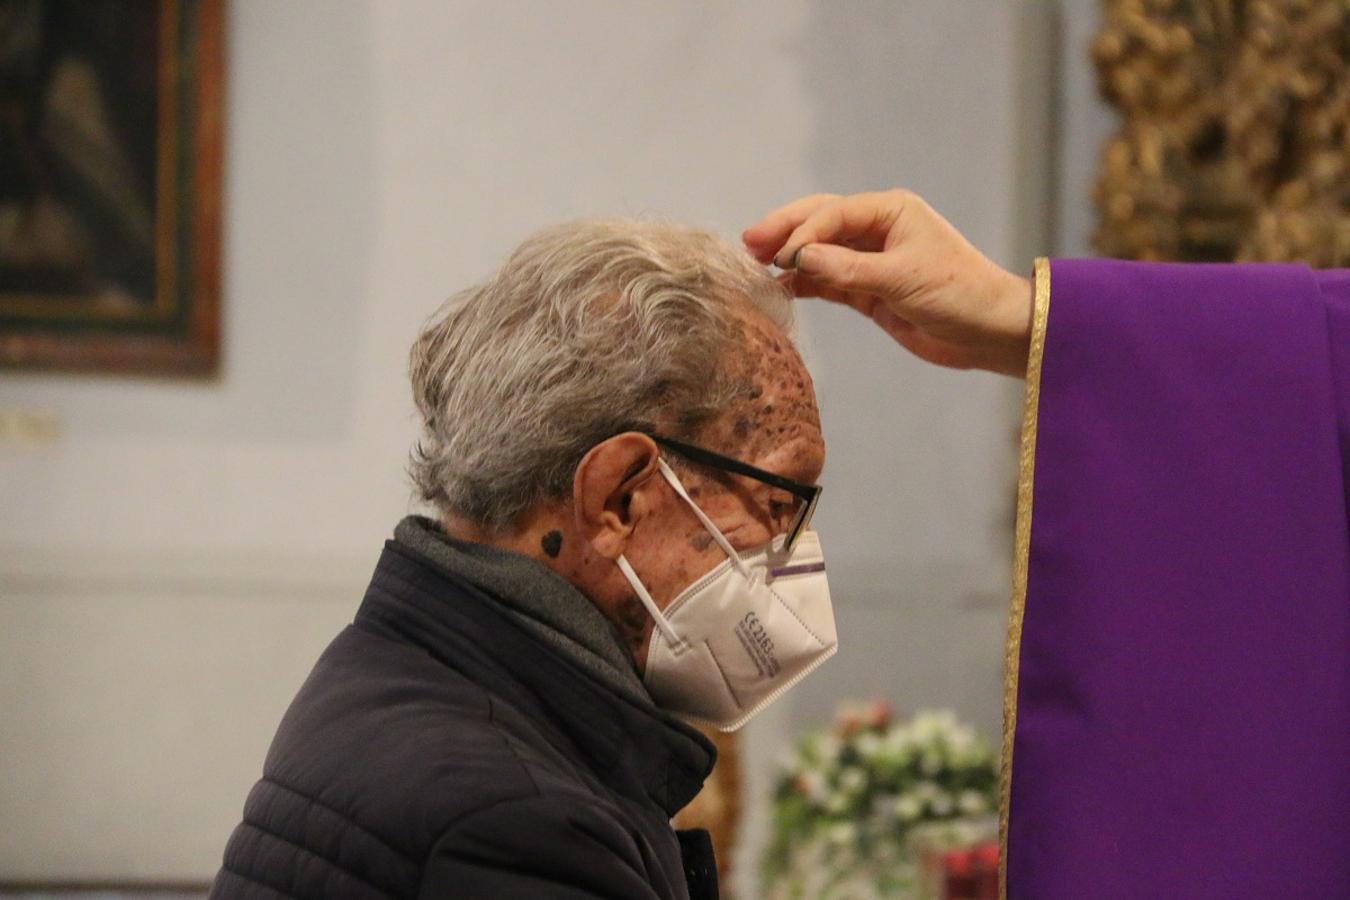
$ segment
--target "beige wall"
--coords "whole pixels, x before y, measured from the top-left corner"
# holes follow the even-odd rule
[[[45,444],[0,443],[0,879],[210,878],[283,707],[330,636],[352,615],[380,543],[409,504],[401,470],[412,428],[404,381],[405,350],[421,320],[449,290],[485,273],[529,229],[574,214],[654,212],[735,233],[762,210],[800,193],[906,184],[921,191],[997,258],[1026,269],[1039,226],[1023,216],[1048,139],[1017,112],[1029,63],[1017,53],[1027,16],[1017,3],[767,1],[743,4],[234,1],[230,9],[224,376],[209,384],[6,374],[0,384],[0,410],[38,410],[58,420],[61,437]],[[1016,385],[988,375],[937,371],[907,359],[845,310],[807,307],[801,335],[821,394],[830,456],[818,526],[829,550],[843,642],[840,656],[746,732],[753,811],[746,852],[763,834],[762,795],[782,742],[842,697],[886,693],[903,706],[952,705],[996,734]]]

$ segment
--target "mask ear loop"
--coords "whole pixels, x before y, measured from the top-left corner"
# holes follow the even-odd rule
[[[691,498],[673,471],[666,462],[658,457],[657,464],[660,471],[676,492],[688,505],[737,570],[745,577],[751,576],[739,555],[722,533],[711,520]],[[673,629],[625,557],[621,554],[615,562],[652,618],[656,626],[674,650],[680,650],[687,644]]]
[[[657,462],[660,471],[676,492],[689,506],[720,548],[725,552],[735,569],[748,579],[751,573],[747,570],[738,553],[712,521],[690,497],[674,472],[664,460],[658,457]]]
[[[625,557],[621,555],[617,558],[616,563],[651,616],[656,626],[673,649],[678,650],[684,646],[685,642],[673,629]]]

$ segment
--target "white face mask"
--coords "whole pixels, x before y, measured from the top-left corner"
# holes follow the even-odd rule
[[[665,709],[700,720],[724,731],[735,731],[836,652],[837,638],[821,548],[815,531],[803,531],[790,554],[782,554],[783,537],[741,556],[690,497],[666,462],[658,460],[659,469],[729,558],[686,588],[661,612],[623,555],[616,562],[655,622],[643,679],[654,700]]]

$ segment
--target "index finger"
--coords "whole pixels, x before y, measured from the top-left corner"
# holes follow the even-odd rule
[[[747,248],[758,261],[766,264],[774,258],[788,236],[818,208],[839,199],[839,195],[822,193],[800,198],[771,212],[742,233],[742,239]]]
[[[860,193],[837,199],[818,206],[786,237],[774,261],[781,267],[793,266],[792,258],[800,248],[812,243],[828,243],[850,245],[858,249],[879,249],[886,235],[899,217],[913,195],[903,190],[882,192]]]

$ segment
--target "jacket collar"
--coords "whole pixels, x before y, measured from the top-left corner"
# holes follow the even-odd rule
[[[541,725],[554,741],[572,745],[602,781],[620,793],[651,799],[671,817],[693,798],[710,772],[717,752],[700,733],[651,705],[644,705],[600,682],[530,634],[502,612],[496,600],[397,540],[387,542],[357,617],[356,626],[370,628],[424,648],[440,661],[501,697]]]
[[[537,639],[549,646],[595,679],[644,703],[652,703],[627,647],[615,626],[571,583],[539,561],[519,553],[496,546],[453,538],[431,519],[413,515],[403,518],[394,531],[395,542],[417,553],[459,582],[467,583],[498,602],[496,607]]]

